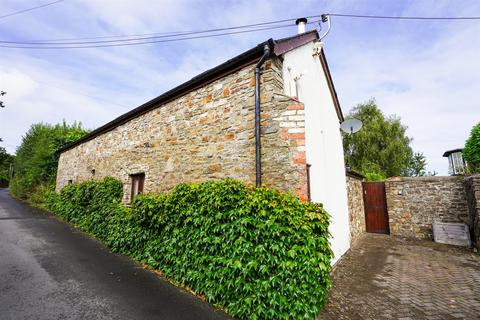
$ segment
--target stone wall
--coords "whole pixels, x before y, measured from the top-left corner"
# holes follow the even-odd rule
[[[470,176],[465,178],[465,188],[466,194],[470,215],[469,224],[472,237],[472,240],[477,248],[480,248],[480,175],[476,175]]]
[[[387,203],[390,228],[390,233],[393,235],[411,238],[424,239],[433,239],[432,232],[432,222],[454,222],[469,223],[469,214],[463,181],[463,177],[451,176],[453,177],[402,177],[390,178],[385,182]]]
[[[57,179],[57,192],[69,181],[75,182],[107,176],[116,177],[124,183],[124,203],[130,202],[130,175],[145,172],[144,192],[153,193],[165,191],[182,182],[200,182],[208,179],[233,178],[249,183],[255,183],[254,94],[254,63],[235,72],[166,103],[111,130],[62,153],[59,160]],[[303,105],[283,94],[282,66],[279,59],[275,58],[266,62],[261,84],[261,125],[263,184],[285,191],[292,191],[302,197],[306,197],[305,120]]]
[[[349,213],[349,219],[350,233],[351,243],[353,244],[364,234],[366,230],[364,205],[363,196],[362,177],[361,177],[347,173],[346,177],[347,181],[348,207]]]

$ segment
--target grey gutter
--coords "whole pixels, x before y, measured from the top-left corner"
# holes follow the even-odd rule
[[[270,55],[271,50],[268,43],[264,45],[264,53],[261,58],[258,62],[255,67],[255,134],[256,156],[256,186],[261,186],[261,142],[260,138],[261,132],[260,115],[261,112],[260,107],[260,83],[262,71],[262,66],[265,61]]]

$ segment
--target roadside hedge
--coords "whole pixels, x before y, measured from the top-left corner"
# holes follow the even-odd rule
[[[121,204],[122,184],[113,178],[105,178],[100,181],[89,181],[64,187],[59,194],[51,194],[47,204],[50,210],[89,233],[100,239],[114,251],[127,255],[138,261],[160,270],[177,285],[188,287],[211,303],[224,309],[230,314],[241,319],[315,319],[325,301],[328,289],[331,285],[329,277],[331,254],[328,239],[328,227],[329,217],[321,205],[302,202],[294,196],[263,187],[259,188],[249,187],[238,181],[227,180],[177,185],[170,193],[154,195],[143,195],[136,197],[131,208],[126,208]]]
[[[88,133],[88,131],[82,128],[81,123],[75,122],[69,125],[64,121],[54,125],[43,123],[32,124],[30,128],[23,136],[21,145],[17,148],[15,158],[12,157],[14,168],[14,174],[9,186],[9,192],[17,198],[27,201],[36,206],[43,206],[47,192],[55,188],[56,176],[57,172],[59,155],[58,150]]]

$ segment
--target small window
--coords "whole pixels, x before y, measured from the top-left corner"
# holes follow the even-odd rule
[[[91,171],[92,176],[95,176],[96,172],[95,168],[94,170],[93,168]]]
[[[73,180],[69,180],[68,179],[67,184],[72,184],[73,182]]]
[[[145,178],[145,174],[143,173],[138,173],[140,174],[135,174],[130,176],[131,178],[131,201],[136,195],[144,193],[143,192],[144,182]]]

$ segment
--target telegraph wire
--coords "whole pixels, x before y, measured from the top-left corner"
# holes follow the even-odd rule
[[[252,32],[260,30],[266,30],[267,23],[262,23],[262,24],[242,26],[228,28],[214,29],[198,31],[189,31],[172,33],[158,34],[149,34],[154,36],[142,37],[134,37],[133,35],[129,38],[114,40],[91,41],[69,42],[52,42],[55,40],[44,40],[43,42],[37,41],[16,41],[0,40],[0,43],[7,44],[35,45],[73,45],[96,44],[125,42],[151,40],[156,39],[169,38],[173,38],[183,36],[210,33],[226,30],[242,29],[249,28],[253,28],[243,31],[246,32]],[[291,24],[284,24],[282,25],[274,25],[267,28],[269,29],[280,28],[292,26]],[[259,25],[265,25],[262,27]]]
[[[291,18],[287,19],[283,19],[265,22],[220,28],[201,30],[194,30],[170,32],[144,33],[140,34],[114,35],[110,35],[86,37],[67,38],[36,40],[24,41],[21,43],[29,44],[36,44],[47,43],[51,44],[56,41],[94,40],[99,39],[141,37],[164,37],[185,35],[214,32],[257,27],[278,23],[288,22],[297,20],[295,18]],[[480,17],[473,16],[467,17],[430,17],[408,16],[392,16],[370,15],[345,14],[337,13],[328,13],[324,16],[331,16],[347,18],[383,19],[415,20],[480,20]],[[323,14],[306,16],[307,19],[314,18],[320,18]],[[15,43],[20,43],[19,41],[9,41]],[[132,39],[125,39],[125,41],[130,40],[134,40]],[[1,41],[4,42],[9,42],[7,41]]]
[[[196,36],[184,37],[169,39],[152,40],[144,41],[144,40],[135,42],[123,43],[104,44],[102,43],[98,44],[84,45],[60,45],[44,46],[26,45],[28,46],[20,45],[0,44],[0,47],[7,48],[15,48],[38,49],[68,49],[91,48],[110,47],[129,46],[146,44],[159,43],[182,41],[188,40],[208,38],[224,36],[229,35],[246,33],[262,31],[282,28],[291,27],[291,24],[286,24],[284,25],[275,26],[269,27],[259,28],[251,30],[245,30],[212,34]],[[319,20],[311,22],[311,23],[315,23],[319,22]],[[129,41],[135,41],[134,39]]]
[[[111,47],[130,46],[147,44],[171,42],[200,39],[268,30],[290,27],[295,18],[291,18],[272,21],[221,28],[172,32],[119,35],[94,36],[90,37],[41,40],[19,41],[0,40],[0,47],[5,48],[36,49],[73,49],[92,48]],[[326,14],[306,16],[306,18],[334,17],[345,18],[378,19],[417,20],[480,20],[480,16],[442,17],[399,16],[367,15],[335,13],[326,13]],[[60,2],[65,0],[57,0],[57,1],[33,8],[28,9],[21,11],[23,12]],[[317,20],[308,23],[318,23],[322,20]],[[95,40],[93,41],[78,41],[80,40]],[[108,40],[97,40],[99,39],[110,39]],[[291,22],[287,24],[280,23]],[[12,15],[20,12],[9,14]]]
[[[26,9],[25,9],[7,14],[0,16],[0,19],[6,18],[12,16],[27,12],[45,7],[59,3],[64,1],[66,0],[58,0],[56,1],[55,1],[37,6]]]
[[[393,16],[371,15],[366,15],[348,14],[330,13],[326,16],[331,16],[349,18],[354,18],[377,19],[385,19],[408,20],[480,20],[480,16],[460,17],[431,17],[409,16]]]
[[[265,22],[235,26],[230,26],[230,27],[199,30],[178,31],[174,32],[168,32],[146,33],[138,34],[116,35],[95,36],[89,37],[65,38],[56,39],[40,40],[32,40],[28,41],[36,44],[45,42],[50,44],[54,41],[64,41],[87,40],[117,38],[142,37],[147,36],[157,37],[164,36],[175,36],[206,33],[250,28],[261,27],[269,25],[287,22],[294,22],[297,18],[291,18],[289,19],[284,19]],[[311,16],[307,16],[306,19],[315,18],[320,18],[322,15],[315,15]]]

